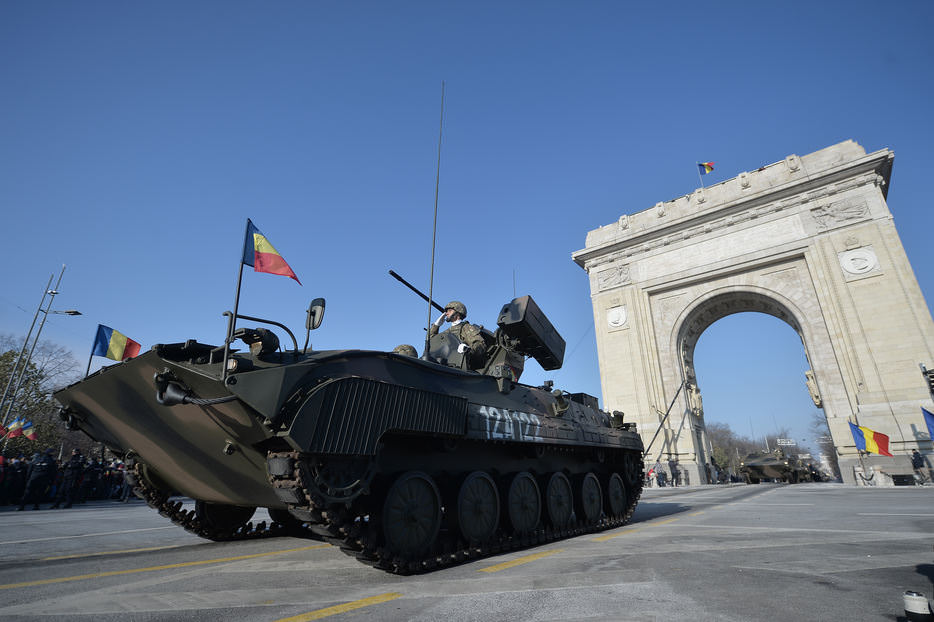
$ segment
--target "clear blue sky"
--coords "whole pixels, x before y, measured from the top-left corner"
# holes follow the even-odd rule
[[[435,280],[436,298],[466,301],[471,321],[493,327],[498,308],[516,294],[531,293],[568,342],[565,368],[546,374],[530,361],[524,381],[553,378],[559,388],[601,395],[587,274],[570,260],[591,230],[697,188],[696,160],[717,162],[710,182],[853,138],[870,152],[889,147],[897,154],[888,202],[923,290],[930,300],[934,275],[927,264],[933,223],[930,193],[934,64],[934,4],[929,2],[641,3],[615,2],[91,2],[7,2],[0,4],[0,194],[5,232],[0,305],[0,332],[24,335],[49,275],[68,265],[55,309],[78,308],[83,317],[51,316],[41,336],[69,346],[84,367],[97,323],[108,324],[144,345],[195,338],[219,344],[233,300],[245,221],[250,216],[291,265],[305,286],[283,277],[246,272],[240,312],[271,317],[300,330],[308,299],[322,295],[329,301],[325,323],[312,337],[315,348],[390,349],[400,343],[421,341],[427,306],[386,274],[390,268],[428,289],[441,81],[447,82]],[[814,411],[803,382],[804,352],[793,331],[773,318],[736,316],[717,323],[701,338],[695,359],[708,420],[728,422],[738,434],[762,434],[787,425],[797,438],[810,438],[806,423]]]

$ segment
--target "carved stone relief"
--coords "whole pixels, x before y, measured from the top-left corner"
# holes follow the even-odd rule
[[[607,311],[607,324],[610,329],[621,328],[626,325],[628,317],[626,307],[625,305],[611,307]]]
[[[657,323],[659,321],[666,326],[670,326],[684,307],[686,296],[685,294],[676,294],[676,295],[655,299],[652,304]]]
[[[838,254],[838,258],[841,266],[845,273],[852,275],[862,275],[868,273],[879,266],[878,259],[871,245],[851,250],[844,251]]]
[[[818,228],[823,230],[835,227],[854,220],[867,217],[869,214],[869,209],[868,204],[864,201],[855,202],[843,201],[839,201],[834,203],[819,206],[811,210],[811,215],[818,224]]]
[[[805,371],[806,383],[809,393],[813,402],[817,408],[822,408],[822,400],[816,381],[814,374],[812,370]]]
[[[630,275],[630,266],[626,265],[615,266],[597,273],[597,287],[600,292],[611,288],[620,286],[631,282]]]

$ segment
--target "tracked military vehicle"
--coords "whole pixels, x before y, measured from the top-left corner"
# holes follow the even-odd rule
[[[740,472],[746,483],[757,484],[763,481],[774,481],[790,483],[796,483],[812,481],[813,477],[808,465],[794,455],[787,455],[777,450],[771,453],[761,452],[748,454],[740,464]]]
[[[314,533],[366,562],[396,573],[419,572],[469,559],[624,524],[633,512],[642,489],[642,443],[633,425],[600,410],[595,397],[518,383],[527,356],[535,358],[547,371],[561,367],[565,343],[528,295],[502,306],[495,332],[482,331],[488,348],[481,362],[458,352],[458,340],[446,331],[432,337],[421,358],[380,351],[348,350],[317,351],[300,347],[282,324],[247,316],[236,316],[280,328],[290,335],[294,349],[283,351],[273,329],[231,327],[227,333],[249,346],[243,351],[191,341],[157,345],[137,358],[106,367],[55,394],[68,427],[82,431],[131,463],[136,493],[167,517],[204,538],[224,540],[290,533]],[[308,310],[307,330],[318,327],[323,316],[325,302],[318,298]],[[268,508],[272,524],[250,522],[256,508]],[[194,510],[185,510],[177,494],[196,500]]]

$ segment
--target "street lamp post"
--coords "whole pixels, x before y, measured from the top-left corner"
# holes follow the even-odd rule
[[[17,377],[15,386],[6,405],[6,410],[2,420],[2,425],[6,427],[15,402],[16,397],[28,370],[28,366],[34,351],[38,343],[40,335],[49,314],[76,315],[81,315],[80,311],[72,309],[57,311],[50,310],[54,297],[58,292],[65,268],[64,264],[54,289],[48,289],[43,297],[43,303],[47,294],[49,298],[46,308],[42,310],[42,302],[37,310],[36,318],[41,311],[43,316],[34,338]],[[19,357],[12,371],[7,384],[7,390],[14,376],[28,344],[32,329],[31,327]],[[6,399],[6,391],[3,398]],[[0,409],[2,409],[2,403],[0,403]],[[34,318],[33,325],[36,323]]]
[[[24,341],[23,346],[9,374],[7,383],[2,398],[0,398],[0,413],[2,413],[11,386],[28,347],[31,336],[40,312],[47,296],[54,291],[50,289],[54,273],[50,277],[39,304],[33,318],[32,323]],[[63,265],[62,275],[64,270]],[[61,281],[61,274],[59,279]],[[3,423],[6,423],[4,419]]]

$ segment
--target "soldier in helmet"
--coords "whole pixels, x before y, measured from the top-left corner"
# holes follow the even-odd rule
[[[429,329],[429,338],[438,334],[441,326],[445,321],[451,324],[448,330],[462,342],[458,347],[458,353],[469,352],[475,367],[481,365],[485,358],[486,350],[486,344],[478,327],[466,322],[467,312],[466,306],[460,301],[451,301],[445,307],[445,311],[433,324]]]
[[[412,345],[408,344],[402,344],[395,347],[392,352],[396,354],[413,357],[418,357],[417,351]]]

